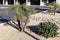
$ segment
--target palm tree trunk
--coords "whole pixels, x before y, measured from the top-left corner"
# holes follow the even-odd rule
[[[30,14],[27,14],[26,18],[27,16],[27,18],[25,22],[24,29],[24,31],[27,26],[27,24],[29,21]]]
[[[19,32],[20,30],[21,32],[20,21],[17,17],[17,21],[19,28]]]
[[[17,6],[16,9],[16,15],[17,21],[19,28],[20,32],[22,29],[20,25],[20,20],[18,16],[19,16],[19,11]]]
[[[55,16],[55,12],[54,10],[54,14]]]
[[[24,23],[21,19],[20,21],[20,25],[22,33],[24,30]]]
[[[55,16],[56,9],[55,7],[54,10],[54,14]]]

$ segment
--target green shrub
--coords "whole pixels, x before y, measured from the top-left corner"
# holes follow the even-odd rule
[[[45,23],[40,23],[38,26],[37,34],[41,35],[47,38],[49,37],[53,37],[57,36],[58,32],[57,34],[58,27],[55,23],[49,22],[43,22]]]

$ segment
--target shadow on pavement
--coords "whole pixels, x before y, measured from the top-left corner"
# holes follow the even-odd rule
[[[2,21],[3,24],[4,22],[8,25],[9,25],[14,28],[18,30],[19,32],[20,30],[20,29],[18,25],[18,24],[15,23],[15,22],[5,19],[2,18],[0,21]],[[38,38],[29,33],[25,31],[23,32],[30,36],[36,40],[40,40]],[[35,29],[37,28],[30,26],[29,25],[29,29],[34,32],[37,31]]]
[[[0,23],[2,23],[10,21],[11,20],[5,19],[4,18],[0,16]]]
[[[5,23],[2,25],[9,25],[17,29],[18,31],[19,29],[19,28],[18,24],[17,24],[9,19],[6,19],[0,16],[0,24],[3,23]]]
[[[36,27],[38,26],[29,26],[26,28],[35,33],[36,33],[38,28]],[[40,40],[40,39],[27,32],[25,31],[23,32],[27,34],[36,40]]]
[[[35,33],[37,33],[37,29],[38,30],[37,26],[29,26],[26,28]]]
[[[41,40],[31,34],[25,31],[23,32],[27,34],[36,40]]]
[[[7,24],[18,30],[20,30],[19,26],[17,26],[19,25],[15,23],[10,21],[11,22],[7,22]]]
[[[19,31],[20,31],[20,27],[19,29],[18,23],[17,25],[15,22],[9,22],[6,24],[8,24]],[[25,31],[23,32],[30,36],[36,40],[41,40],[31,34]],[[32,26],[30,27],[31,31],[35,32],[36,31],[35,28],[33,30]]]

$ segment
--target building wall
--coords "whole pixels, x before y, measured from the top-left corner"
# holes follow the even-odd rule
[[[26,5],[31,6],[31,5],[40,5],[40,6],[46,6],[48,3],[55,1],[60,4],[60,0],[43,0],[43,1],[42,0],[35,1],[35,0],[18,0],[18,1],[17,0],[13,0],[13,1],[10,0],[9,1],[6,1],[6,0],[3,1],[2,0],[0,0],[0,3],[1,5],[13,5],[16,4],[16,1],[22,3],[23,2],[23,3],[26,3]],[[6,2],[5,1],[6,1]],[[2,3],[1,3],[2,2]]]
[[[60,0],[56,0],[56,4],[57,2],[60,6]]]

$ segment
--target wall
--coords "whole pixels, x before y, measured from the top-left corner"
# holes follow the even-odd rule
[[[56,1],[60,6],[60,0],[56,0]]]

